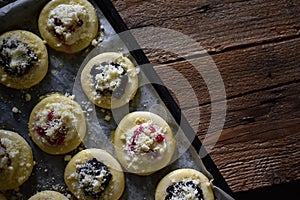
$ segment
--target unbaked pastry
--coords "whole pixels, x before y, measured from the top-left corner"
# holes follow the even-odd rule
[[[34,195],[33,196],[28,199],[30,200],[67,200],[69,199],[62,194],[60,193],[59,192],[46,190],[46,191],[39,192]]]
[[[47,50],[42,40],[35,34],[28,31],[22,30],[15,30],[4,33],[0,36],[0,82],[8,87],[19,89],[24,89],[29,88],[39,83],[45,76],[47,72],[48,68],[48,55]]]
[[[205,175],[194,169],[190,169],[186,168],[184,169],[178,169],[169,173],[161,180],[157,186],[155,196],[155,200],[173,200],[177,199],[186,200],[196,200],[200,199],[207,200],[214,200],[214,197],[211,183]]]
[[[166,166],[170,162],[174,152],[176,144],[173,133],[165,120],[159,116],[153,113],[142,111],[136,111],[125,116],[120,122],[114,134],[114,143],[116,155],[123,167],[130,172],[141,175],[147,175],[159,170]]]
[[[29,122],[29,129],[30,135],[33,141],[44,151],[50,154],[63,154],[71,151],[78,147],[84,137],[86,133],[86,126],[85,117],[82,109],[80,105],[69,97],[63,95],[58,93],[54,93],[49,95],[44,98],[35,106],[30,115]]]
[[[98,19],[97,14],[93,5],[86,0],[52,0],[43,8],[40,14],[38,21],[38,26],[41,36],[46,40],[48,45],[55,50],[67,53],[74,53],[80,51],[88,46],[91,42],[96,36],[98,32]]]
[[[107,152],[103,150],[99,149],[87,149],[80,152],[73,157],[70,161],[66,167],[64,175],[65,182],[69,189],[78,199],[83,200],[101,199],[104,200],[116,200],[120,198],[124,190],[125,184],[125,180],[123,172],[121,167],[117,160],[113,157]]]
[[[34,164],[32,151],[29,145],[24,138],[19,135],[18,133],[6,130],[0,130],[0,187],[0,191],[4,191],[12,189],[17,189],[21,185],[28,179],[31,174]]]
[[[93,58],[87,63],[82,72],[81,77],[81,81],[82,87],[85,93],[90,100],[96,105],[100,107],[108,109],[120,107],[124,105],[130,101],[134,97],[138,87],[138,70],[131,61],[120,53],[111,52],[107,52],[98,55]]]

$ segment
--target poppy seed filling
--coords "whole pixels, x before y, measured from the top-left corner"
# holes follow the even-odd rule
[[[110,63],[104,62],[99,65],[94,65],[91,70],[90,74],[92,77],[93,85],[96,90],[97,94],[102,95],[111,95],[119,100],[125,92],[126,86],[128,82],[128,76],[126,71],[120,64],[112,62]]]
[[[76,171],[78,175],[79,185],[79,187],[83,190],[85,194],[94,198],[99,198],[102,193],[108,185],[111,179],[112,179],[112,175],[107,166],[95,158],[91,159],[93,160],[89,160],[82,164],[76,166]]]
[[[181,181],[176,183],[175,184],[170,186],[166,189],[167,195],[164,200],[202,200],[204,199],[202,190],[192,181],[189,181],[185,182]]]
[[[3,39],[0,43],[0,64],[2,68],[7,74],[19,77],[27,73],[34,64],[38,61],[38,57],[37,56],[27,45],[22,42],[14,40],[14,39],[9,38],[7,39]]]

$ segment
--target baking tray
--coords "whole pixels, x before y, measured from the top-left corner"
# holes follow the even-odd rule
[[[90,1],[96,8],[101,23],[104,29],[103,42],[97,47],[89,47],[81,52],[73,55],[68,55],[60,53],[48,48],[50,65],[47,75],[41,83],[27,90],[16,90],[0,85],[0,105],[1,113],[5,113],[0,116],[0,128],[12,130],[21,134],[32,147],[36,164],[29,180],[21,186],[18,192],[12,191],[6,192],[10,198],[27,199],[38,191],[49,189],[58,191],[72,198],[63,181],[63,171],[67,163],[64,155],[58,156],[49,155],[41,151],[31,140],[28,136],[27,122],[32,109],[38,102],[41,96],[51,92],[61,92],[75,95],[75,99],[83,108],[86,112],[87,122],[89,129],[89,136],[80,147],[67,155],[73,155],[82,149],[93,147],[105,149],[113,154],[113,148],[109,139],[110,132],[115,129],[119,120],[128,112],[138,110],[149,110],[164,117],[171,126],[176,135],[179,147],[171,164],[153,175],[142,177],[126,173],[126,189],[121,199],[153,199],[156,184],[165,175],[174,169],[186,167],[191,167],[200,170],[213,181],[215,194],[218,199],[231,199],[232,192],[210,157],[207,153],[196,135],[167,89],[163,86],[162,82],[145,55],[138,45],[120,16],[110,1],[104,0],[100,1]],[[78,78],[82,68],[89,59],[99,53],[112,50],[121,51],[128,55],[141,70],[140,75],[140,87],[134,100],[127,106],[111,111],[101,109],[92,105],[83,94]],[[25,29],[39,35],[36,22],[40,11],[47,1],[25,0],[19,0],[0,9],[0,34],[7,31],[17,29]],[[12,113],[12,107],[16,107],[21,111],[18,113]],[[103,120],[106,115],[113,116],[109,121]],[[25,100],[29,93],[31,97],[30,101]]]

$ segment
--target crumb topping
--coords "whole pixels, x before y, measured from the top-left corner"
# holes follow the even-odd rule
[[[87,21],[88,22],[89,18],[88,14],[86,10],[83,6],[76,4],[75,5],[61,4],[56,7],[49,13],[47,25],[50,31],[53,31],[54,35],[67,45],[72,45],[85,36],[86,26]]]
[[[8,145],[12,145],[12,141],[11,141],[6,138],[0,138],[0,172],[2,172],[6,169],[7,169],[11,166],[12,162],[11,157],[7,148]]]
[[[37,56],[32,49],[31,49],[24,43],[13,38],[8,38],[1,41],[0,42],[0,64],[2,68],[6,73],[10,75],[19,77],[22,76],[28,72],[33,65],[38,61],[38,57]]]
[[[76,131],[76,126],[77,120],[74,114],[74,109],[71,105],[67,105],[63,103],[50,103],[46,105],[45,109],[41,110],[36,113],[35,119],[36,119],[34,123],[35,131],[41,138],[41,142],[47,143],[51,145],[59,145],[63,144],[66,140],[69,132]]]
[[[86,195],[91,196],[94,198],[99,198],[102,193],[108,185],[111,179],[112,179],[112,175],[110,171],[106,165],[99,161],[95,158],[91,159],[93,160],[89,160],[82,164],[77,164],[76,167],[76,171],[74,176],[79,180],[79,188],[83,190]]]
[[[152,153],[152,155],[154,155],[158,156],[163,152],[165,151],[166,147],[166,140],[165,135],[163,132],[162,128],[157,127],[156,125],[151,122],[147,122],[145,123],[139,124],[134,127],[128,132],[126,134],[125,138],[126,142],[126,146],[125,147],[129,155],[130,154],[139,154]]]
[[[167,195],[165,198],[165,200],[202,200],[204,199],[202,190],[201,189],[199,186],[200,182],[199,180],[185,180],[178,182],[170,186],[166,189]]]
[[[93,66],[90,72],[91,78],[92,79],[91,84],[96,90],[97,94],[104,95],[110,94],[116,98],[121,98],[125,91],[125,88],[128,81],[128,78],[126,70],[119,63],[115,62],[104,62],[100,64]]]

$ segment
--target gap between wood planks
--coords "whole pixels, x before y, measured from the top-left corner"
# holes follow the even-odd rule
[[[298,65],[300,64],[295,61],[299,56],[293,52],[297,52],[300,47],[299,45],[300,37],[294,39],[286,40],[274,43],[266,43],[263,48],[262,45],[257,45],[246,48],[243,50],[239,49],[235,52],[231,51],[216,54],[215,59],[221,74],[224,73],[223,78],[227,95],[226,100],[229,100],[242,97],[242,96],[296,83],[300,81],[298,74],[300,73]],[[201,77],[201,76],[195,78],[197,71],[191,71],[191,69],[188,65],[188,60],[183,61],[168,63],[169,67],[164,65],[155,67],[157,72],[165,83],[167,87],[172,85],[172,84],[178,75],[171,76],[173,68],[186,76],[193,76],[190,84],[196,87],[194,92],[202,95],[196,97],[202,99],[197,105],[188,102],[181,106],[181,109],[187,109],[199,106],[204,106],[213,103],[217,103],[226,99],[222,98],[216,99],[212,101],[209,96],[206,86]],[[210,63],[209,59],[199,56],[193,59],[201,58],[197,60],[202,64]],[[261,59],[259,58],[265,59],[256,65],[251,59]],[[232,66],[235,59],[241,59],[236,65],[239,67]],[[258,74],[260,75],[256,79],[251,77]],[[254,82],[260,86],[251,86]],[[263,70],[261,72],[252,70]],[[179,94],[183,93],[177,89]],[[244,77],[244,81],[240,80]],[[177,83],[175,87],[179,87]],[[271,77],[264,77],[270,75]],[[270,51],[269,55],[266,54]],[[287,51],[293,51],[290,53]],[[229,63],[223,63],[227,61]],[[185,90],[184,86],[182,89]]]
[[[218,55],[227,52],[237,50],[241,50],[246,49],[251,47],[262,46],[260,45],[276,44],[282,42],[296,39],[300,38],[300,32],[298,35],[294,35],[282,37],[271,38],[264,40],[254,42],[250,43],[238,44],[239,45],[229,46],[225,47],[220,50],[216,50],[216,49],[213,51],[211,50],[206,53],[200,54],[202,53],[189,56],[187,56],[183,58],[177,58],[173,60],[164,61],[160,63],[161,65],[168,64],[172,64],[178,62],[185,61],[187,60],[200,58],[204,56],[207,56],[207,54],[212,56],[214,55]]]

